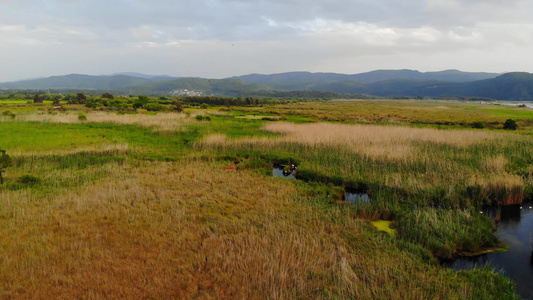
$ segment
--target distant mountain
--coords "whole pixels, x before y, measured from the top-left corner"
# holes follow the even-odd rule
[[[163,81],[177,79],[180,77],[175,77],[167,75],[149,75],[141,73],[131,72],[122,72],[120,73],[115,73],[108,76],[126,75],[124,76],[136,77],[146,79],[153,81]]]
[[[435,72],[421,72],[414,70],[378,70],[369,72],[353,75],[353,80],[359,81],[365,83],[374,83],[388,80],[403,79],[421,81],[425,80],[434,81],[463,82],[467,82],[493,78],[494,78],[501,74],[494,73],[472,72],[464,72],[457,70],[447,70]]]
[[[509,73],[501,75],[490,73],[471,73],[454,70],[424,73],[411,70],[379,70],[371,72],[350,75],[333,73],[294,72],[268,75],[254,74],[223,79],[185,78],[176,78],[164,76],[154,76],[137,73],[118,74],[107,76],[95,76],[75,74],[14,82],[0,83],[0,89],[30,89],[41,90],[45,89],[86,90],[91,90],[96,94],[105,91],[121,94],[170,95],[212,95],[238,97],[315,97],[319,98],[350,97],[369,95],[385,97],[407,96],[440,97],[480,97],[500,100],[533,101],[533,74],[521,72]]]
[[[149,82],[149,80],[141,78],[123,75],[107,76],[95,76],[76,74],[69,74],[71,75],[55,76],[45,78],[4,83],[0,83],[0,89],[45,89],[54,88],[87,89],[115,89],[126,86],[131,86]]]
[[[243,96],[261,91],[269,91],[274,89],[266,85],[263,85],[247,83],[242,80],[229,78],[225,79],[182,78],[175,80],[145,83],[135,86],[124,88],[134,93],[161,94],[167,94],[171,93],[179,95],[182,94],[187,94],[186,91],[199,93],[203,95],[221,95],[238,97]]]
[[[231,78],[241,79],[249,83],[264,84],[268,85],[274,88],[286,90],[298,90],[312,88],[316,83],[324,84],[342,81],[344,82],[355,81],[366,84],[389,80],[401,79],[406,80],[424,80],[454,82],[466,82],[494,78],[501,74],[493,73],[482,73],[464,72],[456,70],[448,70],[436,72],[427,72],[423,73],[415,70],[377,70],[364,73],[348,75],[349,74],[327,73],[293,72],[275,74],[269,75],[255,74],[233,77]]]
[[[502,100],[533,101],[533,74],[522,72],[514,72],[512,73],[507,73],[492,79],[483,80],[467,83],[455,83],[457,84],[441,83],[435,84],[422,87],[415,92],[430,97],[449,96],[469,96],[484,97]]]

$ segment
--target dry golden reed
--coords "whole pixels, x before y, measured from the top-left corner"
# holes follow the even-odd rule
[[[418,128],[399,126],[360,125],[333,124],[329,123],[297,124],[281,122],[267,123],[262,129],[265,131],[283,135],[277,138],[255,138],[231,140],[220,134],[206,137],[202,143],[223,147],[231,145],[250,143],[269,145],[284,143],[297,143],[320,147],[325,146],[339,148],[346,151],[378,159],[401,160],[409,160],[415,155],[420,159],[424,159],[424,155],[418,152],[416,145],[422,143],[428,143],[438,145],[450,145],[460,147],[466,147],[481,143],[488,143],[505,138],[510,139],[509,135],[490,132],[467,130],[442,130],[430,128]]]
[[[9,154],[14,157],[27,156],[57,155],[65,155],[85,152],[96,153],[106,153],[113,152],[114,155],[125,155],[129,149],[129,145],[126,143],[120,143],[118,144],[102,144],[86,146],[77,146],[73,148],[61,149],[36,150],[16,149],[10,150]]]
[[[331,222],[323,210],[288,196],[299,194],[292,182],[259,176],[246,172],[224,173],[223,165],[192,162],[174,163],[148,163],[135,167],[129,166],[103,165],[109,175],[94,183],[52,194],[42,194],[32,190],[4,191],[0,194],[0,242],[2,253],[0,268],[0,297],[23,299],[79,298],[112,299],[121,298],[200,299],[329,298],[395,298],[399,295],[407,299],[468,297],[470,288],[466,285],[450,286],[447,279],[453,271],[422,264],[411,255],[397,250],[388,237],[370,233],[364,222],[344,215],[344,211],[334,210],[328,213],[338,222]]]
[[[87,119],[86,121],[80,121],[77,113],[70,113],[45,114],[43,113],[33,113],[17,116],[18,120],[23,121],[45,122],[54,123],[78,123],[83,122],[106,123],[111,123],[125,125],[138,125],[151,128],[160,131],[173,131],[183,129],[182,125],[193,123],[194,118],[189,117],[185,114],[177,113],[159,113],[155,115],[141,114],[119,114],[112,112],[90,112],[86,113]]]

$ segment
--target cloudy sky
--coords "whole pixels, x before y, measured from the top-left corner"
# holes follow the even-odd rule
[[[5,0],[0,0],[0,81],[76,73],[96,75],[124,72],[217,78],[254,73],[266,74],[293,71],[357,73],[378,69],[414,69],[422,71],[434,71],[448,69],[495,72],[522,71],[533,72],[533,0],[527,0],[306,0]]]

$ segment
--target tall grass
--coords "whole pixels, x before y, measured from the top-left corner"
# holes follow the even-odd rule
[[[87,112],[87,122],[80,122],[75,114],[42,115],[21,113],[14,119],[0,119],[0,146],[12,154],[14,166],[6,171],[6,184],[0,187],[0,298],[359,298],[453,298],[458,299],[513,298],[513,286],[508,280],[487,269],[459,273],[437,266],[429,251],[442,256],[459,251],[468,251],[494,242],[490,222],[471,212],[470,207],[494,198],[512,202],[519,201],[524,182],[531,184],[532,172],[531,140],[524,135],[483,131],[451,131],[421,128],[327,124],[298,125],[212,116],[212,122],[197,122],[190,118],[167,114],[135,116]],[[325,182],[366,188],[373,198],[370,206],[332,204],[334,187],[329,184],[283,180],[242,170],[252,168],[270,168],[274,162],[299,162],[299,170]],[[363,218],[392,218],[401,238],[394,238],[376,231]],[[228,168],[228,161],[219,162],[220,158],[239,164],[237,168]],[[19,178],[35,178],[31,185]],[[427,208],[428,204],[446,209]]]
[[[337,176],[404,191],[414,199],[426,199],[426,204],[443,204],[459,207],[468,189],[478,189],[479,193],[468,198],[471,202],[480,203],[489,199],[501,204],[520,203],[523,195],[524,183],[520,176],[507,169],[511,159],[532,160],[531,156],[521,150],[527,145],[531,146],[531,142],[523,136],[500,132],[465,130],[446,130],[391,126],[329,124],[325,123],[311,124],[267,123],[262,130],[282,135],[276,138],[254,138],[233,140],[221,135],[207,136],[197,147],[218,151],[278,152],[288,153],[302,160],[301,170],[308,170],[330,177]],[[446,190],[449,199],[433,199],[436,191],[441,194],[440,190]]]
[[[106,298],[293,298],[394,298],[399,295],[406,298],[456,298],[493,297],[512,292],[512,284],[488,271],[459,273],[428,264],[411,251],[417,246],[405,244],[399,245],[388,236],[377,232],[363,221],[355,219],[349,212],[336,209],[325,211],[311,199],[292,196],[302,194],[294,183],[256,175],[246,172],[227,173],[223,171],[224,164],[186,162],[174,163],[145,163],[136,166],[126,164],[120,169],[107,164],[99,166],[110,172],[93,183],[61,190],[54,194],[43,194],[36,188],[14,191],[2,191],[0,205],[0,243],[3,255],[0,271],[0,289],[4,298],[76,298],[83,297]],[[491,280],[479,281],[483,276]]]
[[[140,125],[144,127],[153,128],[154,130],[170,132],[184,129],[184,125],[190,124],[194,122],[194,118],[189,117],[185,114],[175,113],[160,113],[156,116],[144,114],[119,114],[115,112],[86,112],[87,122],[100,123],[109,123],[125,125]],[[75,124],[83,122],[78,119],[78,114],[72,113],[60,113],[52,114],[31,112],[18,116],[18,120],[22,121],[31,122],[57,123],[68,124]]]
[[[493,234],[494,226],[490,220],[486,218],[480,213],[460,210],[440,210],[429,207],[425,207],[400,214],[396,227],[398,234],[403,238],[414,243],[422,245],[429,249],[439,257],[445,258],[449,258],[458,253],[474,253],[484,249],[497,246],[499,243],[497,239]]]
[[[293,157],[300,162],[297,177],[305,179],[365,190],[372,196],[371,206],[356,206],[355,210],[361,216],[372,219],[381,218],[394,219],[402,229],[404,238],[423,245],[431,250],[436,256],[447,257],[463,252],[474,252],[485,247],[499,246],[492,232],[490,221],[482,216],[472,218],[467,222],[461,217],[463,213],[472,214],[482,205],[491,204],[508,205],[522,202],[528,188],[528,174],[523,175],[521,171],[533,162],[531,154],[523,150],[533,146],[532,141],[525,136],[511,133],[467,130],[449,130],[392,126],[360,125],[267,123],[262,130],[277,134],[277,137],[232,139],[220,134],[206,137],[195,145],[205,153],[223,153],[263,160],[273,157]],[[442,228],[447,228],[449,234],[436,230],[430,221],[414,226],[409,212],[405,218],[405,210],[422,209],[428,206],[442,209],[449,216],[440,218],[440,212],[431,218]],[[410,237],[421,233],[425,236],[425,240]],[[422,210],[424,216],[429,217],[429,211]],[[262,169],[264,162],[256,165]]]

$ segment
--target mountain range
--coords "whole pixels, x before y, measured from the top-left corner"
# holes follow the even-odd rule
[[[413,70],[377,70],[370,72],[355,74],[294,72],[267,75],[253,74],[222,79],[188,78],[180,78],[163,75],[155,76],[137,73],[120,73],[109,75],[96,76],[76,74],[10,82],[0,83],[0,89],[9,90],[23,89],[28,90],[93,90],[94,92],[107,91],[120,94],[170,95],[212,95],[238,97],[286,97],[295,96],[323,98],[350,97],[369,95],[384,97],[473,97],[520,101],[533,100],[533,74],[522,72],[507,73],[503,74],[449,70],[437,72],[421,72]]]

